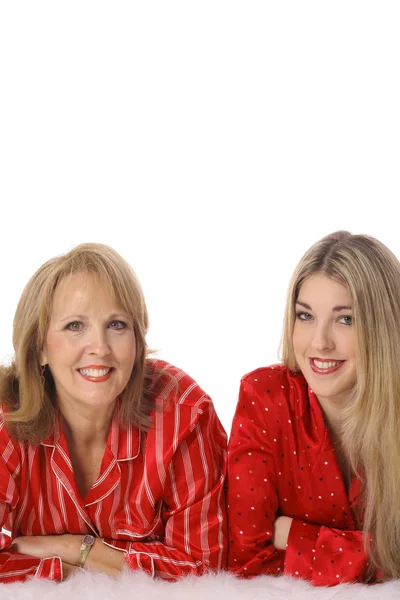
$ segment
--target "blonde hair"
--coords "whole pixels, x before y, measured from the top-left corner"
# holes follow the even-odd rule
[[[325,237],[312,246],[301,259],[293,275],[289,286],[282,339],[282,358],[288,369],[298,370],[294,354],[292,338],[295,319],[295,305],[302,283],[313,274],[322,273],[346,286],[351,294],[353,302],[353,318],[356,341],[357,380],[343,415],[343,445],[351,468],[360,477],[362,484],[362,505],[365,548],[369,554],[371,565],[382,570],[386,577],[400,577],[400,321],[400,262],[386,246],[372,237],[364,235],[353,235],[343,230]]]
[[[54,293],[62,281],[70,275],[81,273],[93,273],[112,295],[117,298],[132,320],[136,341],[136,357],[130,380],[121,395],[120,421],[123,426],[132,423],[145,431],[150,425],[149,414],[151,409],[150,390],[154,375],[148,356],[148,350],[145,338],[148,328],[148,315],[143,294],[138,279],[130,266],[116,251],[105,245],[87,242],[76,247],[66,254],[52,259],[41,266],[29,281],[22,294],[14,317],[13,339],[15,357],[10,367],[0,366],[0,396],[7,406],[5,418],[14,435],[21,441],[40,442],[52,432],[57,415],[56,398],[54,382],[49,369],[40,367],[40,358],[51,315]]]

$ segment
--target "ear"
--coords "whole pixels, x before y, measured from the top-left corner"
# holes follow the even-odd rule
[[[40,354],[40,364],[41,366],[45,366],[48,364],[48,360],[46,351],[47,350],[43,349]]]

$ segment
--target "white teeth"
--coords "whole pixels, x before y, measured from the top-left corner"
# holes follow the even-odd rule
[[[83,375],[93,377],[100,377],[105,375],[108,374],[111,369],[107,368],[108,369],[79,369],[79,372]]]
[[[340,364],[343,361],[321,361],[314,359],[313,358],[313,362],[317,368],[322,369],[328,369],[336,366]]]

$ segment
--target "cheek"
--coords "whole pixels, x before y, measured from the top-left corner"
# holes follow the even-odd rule
[[[295,325],[292,339],[294,352],[297,359],[297,357],[302,351],[304,347],[304,336],[296,325]]]
[[[68,365],[71,361],[75,359],[79,351],[77,340],[70,339],[66,339],[65,336],[49,332],[46,338],[46,342],[44,352],[48,363],[55,369],[62,366]]]
[[[118,355],[120,362],[129,365],[133,365],[136,355],[136,345],[134,337],[123,337],[125,338],[120,338],[119,343],[115,346],[114,351]]]

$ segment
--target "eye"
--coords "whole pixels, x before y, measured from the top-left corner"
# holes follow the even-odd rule
[[[298,320],[305,321],[312,319],[312,315],[309,313],[302,311],[298,311],[300,312],[296,312],[296,317]]]
[[[123,321],[115,320],[114,320],[109,323],[109,327],[114,330],[121,330],[126,328],[128,326]]]
[[[81,331],[83,328],[83,323],[78,321],[75,321],[70,323],[64,328],[70,331]]]
[[[339,318],[339,322],[346,325],[352,325],[353,323],[353,317],[349,315],[344,315]]]

